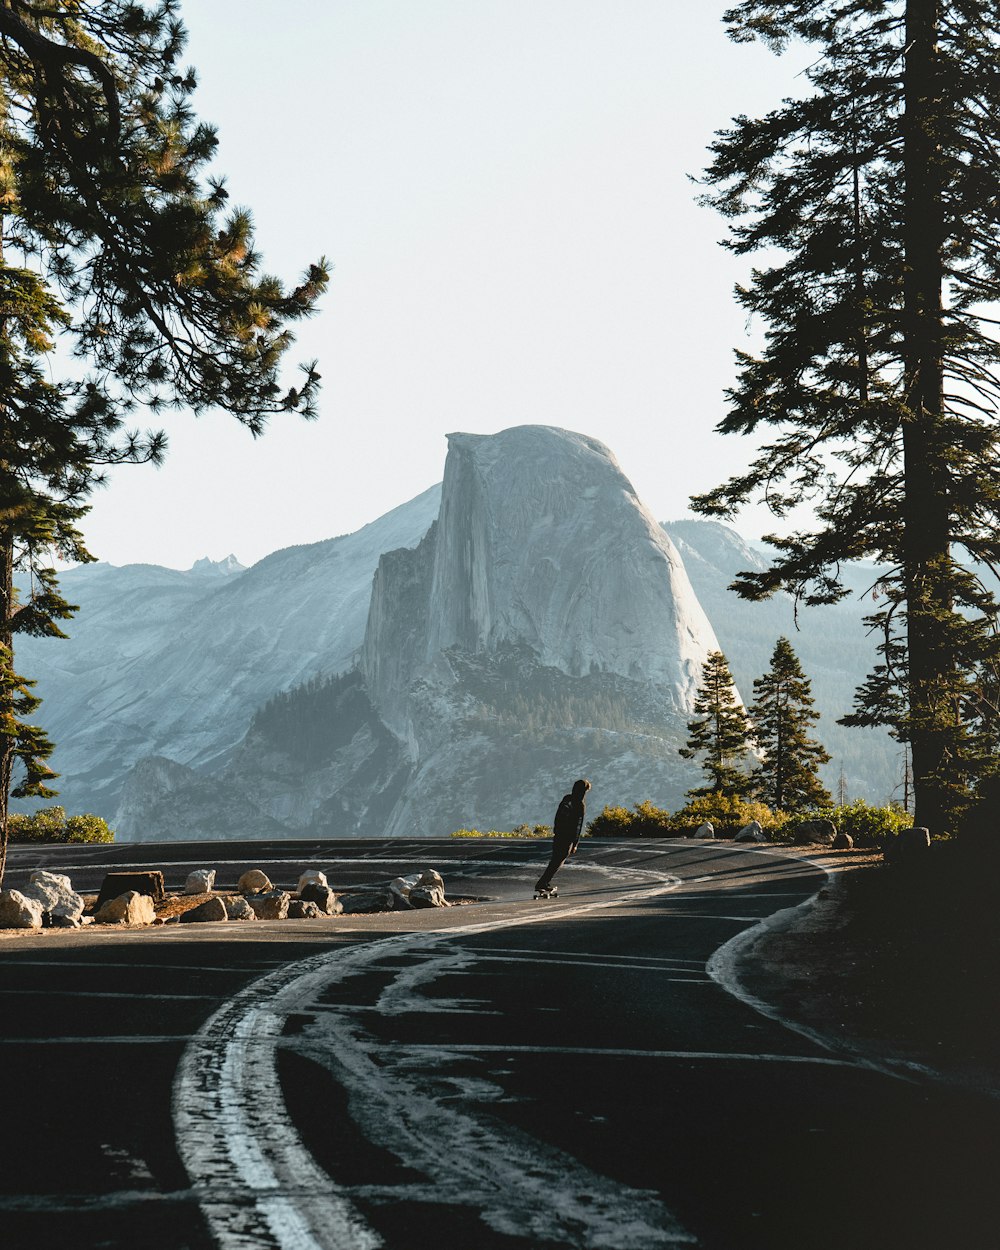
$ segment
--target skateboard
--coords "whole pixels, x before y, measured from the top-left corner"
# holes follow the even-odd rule
[[[558,886],[554,885],[536,890],[534,896],[535,899],[543,898],[548,899],[554,898],[558,896]]]

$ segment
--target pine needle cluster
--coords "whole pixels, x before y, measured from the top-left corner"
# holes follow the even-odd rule
[[[248,210],[229,207],[225,185],[206,171],[218,147],[215,132],[192,113],[195,74],[180,63],[185,41],[178,0],[94,0],[6,0],[0,7],[0,882],[6,854],[8,794],[50,796],[52,743],[30,720],[38,701],[13,665],[17,633],[63,635],[60,626],[75,610],[58,591],[56,560],[90,561],[79,524],[108,465],[160,460],[167,444],[164,434],[127,427],[139,408],[155,413],[169,407],[228,410],[256,436],[275,413],[314,416],[319,377],[314,364],[305,365],[298,386],[283,384],[280,371],[294,322],[311,314],[327,281],[326,264],[317,260],[290,289],[262,270]],[[51,353],[58,342],[82,362],[74,375],[55,380]],[[27,593],[15,590],[15,572]]]
[[[730,516],[751,498],[762,498],[780,518],[806,502],[814,508],[816,527],[768,539],[778,552],[769,569],[741,574],[734,587],[747,598],[762,598],[783,587],[805,603],[831,603],[846,594],[838,572],[844,562],[871,558],[887,567],[869,623],[883,638],[881,664],[861,690],[848,724],[886,724],[912,748],[918,822],[942,833],[953,827],[969,792],[990,768],[997,735],[996,675],[1000,667],[995,574],[1000,565],[1000,368],[996,313],[1000,295],[1000,197],[1000,36],[995,7],[980,0],[745,0],[725,13],[731,36],[739,42],[762,40],[777,50],[802,41],[816,54],[802,78],[804,91],[760,118],[739,116],[714,141],[705,197],[731,224],[727,245],[738,255],[768,257],[735,296],[766,331],[760,351],[738,351],[739,373],[720,432],[767,436],[748,470],[694,501],[705,515]]]

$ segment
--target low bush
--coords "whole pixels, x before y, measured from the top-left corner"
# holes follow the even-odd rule
[[[64,807],[54,806],[40,809],[33,814],[13,813],[9,816],[8,830],[10,843],[110,843],[114,841],[114,833],[103,818],[92,814],[66,815]]]
[[[881,848],[886,839],[893,836],[902,829],[912,826],[912,817],[896,805],[874,806],[859,799],[849,804],[802,813],[787,817],[777,835],[777,840],[791,842],[794,838],[795,829],[804,822],[822,819],[831,821],[839,832],[849,835],[857,848]]]
[[[607,806],[587,825],[587,832],[594,837],[662,837],[671,836],[669,812],[655,806],[647,799],[634,806],[632,810],[619,806]]]
[[[766,836],[773,838],[788,818],[782,811],[774,811],[762,803],[720,793],[699,796],[690,800],[684,807],[674,814],[670,822],[670,832],[672,836],[682,836],[691,834],[703,823],[711,823],[717,837],[733,837],[745,826],[755,821],[759,823]]]
[[[552,827],[541,824],[532,826],[524,824],[515,827],[509,831],[462,829],[452,832],[450,836],[454,838],[547,838],[552,837]]]

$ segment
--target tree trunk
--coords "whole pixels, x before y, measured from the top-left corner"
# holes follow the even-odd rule
[[[940,0],[906,0],[906,25],[904,151],[904,306],[903,317],[905,402],[908,410],[903,423],[904,492],[902,565],[906,596],[910,735],[914,780],[915,822],[939,833],[947,829],[949,804],[942,774],[948,765],[947,732],[942,709],[954,663],[948,652],[943,623],[953,610],[949,576],[950,532],[947,467],[948,450],[944,419],[942,339],[943,231],[938,145],[935,131],[941,108],[938,83],[937,46]]]
[[[0,726],[10,732],[0,732],[0,887],[4,881],[9,835],[9,798],[13,767],[15,740],[12,733],[14,726],[13,683],[7,679],[13,675],[13,640],[11,621],[15,609],[13,579],[13,536],[9,530],[0,530]]]

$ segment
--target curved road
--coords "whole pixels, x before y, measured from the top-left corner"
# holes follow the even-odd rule
[[[67,870],[79,888],[96,889],[107,869],[155,863],[176,888],[193,866],[217,866],[222,887],[253,865],[290,887],[302,867],[321,867],[339,889],[434,865],[444,874],[449,894],[483,900],[448,910],[296,922],[164,927],[127,933],[51,931],[0,939],[0,1010],[8,1150],[0,1177],[0,1227],[12,1246],[70,1240],[83,1247],[278,1247],[284,1250],[451,1247],[478,1250],[563,1246],[627,1250],[688,1245],[717,1250],[987,1248],[997,1244],[992,1178],[1000,1117],[996,1104],[858,1060],[830,1043],[759,1013],[726,975],[725,945],[770,914],[802,903],[824,884],[822,870],[775,852],[696,842],[588,842],[560,875],[560,898],[533,902],[530,889],[548,849],[532,842],[398,841],[15,849],[8,877],[13,886],[36,865]]]

